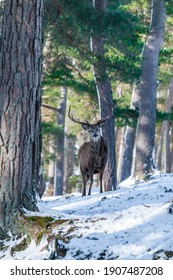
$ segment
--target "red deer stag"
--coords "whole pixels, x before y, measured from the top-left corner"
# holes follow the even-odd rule
[[[91,195],[91,191],[93,180],[93,175],[99,173],[100,185],[100,193],[104,192],[103,191],[102,182],[102,178],[104,170],[106,165],[108,154],[108,145],[106,140],[102,135],[102,128],[104,125],[106,120],[112,116],[110,115],[101,119],[94,124],[90,124],[88,121],[84,122],[79,121],[75,119],[74,118],[70,111],[71,109],[71,105],[69,108],[68,115],[71,120],[76,123],[81,125],[84,129],[88,131],[90,140],[89,142],[85,142],[80,148],[78,154],[80,164],[80,168],[82,179],[82,196],[86,196],[86,185],[89,180],[90,180],[88,195]]]

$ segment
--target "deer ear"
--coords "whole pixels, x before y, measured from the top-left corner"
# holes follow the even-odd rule
[[[89,129],[89,125],[87,124],[82,124],[80,125],[84,128],[82,129],[88,130]]]
[[[105,122],[102,122],[97,124],[99,128],[102,128],[104,126]]]

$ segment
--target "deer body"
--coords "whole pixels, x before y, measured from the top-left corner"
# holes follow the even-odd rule
[[[90,182],[88,194],[89,195],[91,195],[91,189],[93,181],[93,175],[99,173],[100,187],[100,193],[102,193],[103,192],[102,181],[103,172],[106,164],[108,151],[107,141],[101,136],[99,140],[95,142],[91,140],[90,142],[85,142],[80,148],[78,153],[79,157],[80,165],[80,169],[82,177],[82,196],[86,196],[86,185],[89,180]]]
[[[102,136],[102,128],[104,125],[105,121],[108,117],[102,119],[95,124],[90,124],[86,121],[87,122],[81,122],[74,119],[72,115],[70,115],[70,107],[69,110],[69,116],[71,120],[79,124],[81,124],[84,129],[88,131],[90,140],[89,142],[85,142],[80,148],[78,153],[80,165],[80,169],[82,178],[82,196],[86,196],[86,185],[88,181],[90,181],[88,193],[88,195],[91,195],[91,191],[93,180],[93,175],[99,173],[100,185],[100,193],[104,192],[103,191],[102,182],[102,178],[104,170],[106,165],[108,154],[108,147],[106,139]]]

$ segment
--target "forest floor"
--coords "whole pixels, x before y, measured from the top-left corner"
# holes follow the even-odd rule
[[[33,260],[38,259],[92,260],[121,260],[125,259],[136,260],[165,259],[173,259],[173,236],[172,232],[173,224],[173,174],[157,174],[145,182],[134,183],[130,179],[121,183],[118,190],[113,192],[98,193],[98,188],[93,189],[92,196],[81,197],[80,193],[56,197],[44,197],[38,204],[39,212],[30,212],[26,211],[26,216],[38,220],[43,218],[47,219],[46,225],[43,224],[41,233],[36,237],[26,242],[27,238],[26,236],[10,238],[4,242],[0,255],[0,259],[10,259],[17,260],[22,259]],[[22,244],[26,244],[22,248]],[[49,221],[48,217],[51,217]]]

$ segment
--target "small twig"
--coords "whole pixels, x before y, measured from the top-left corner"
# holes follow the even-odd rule
[[[153,206],[149,205],[144,204],[142,205],[148,208],[152,207]]]
[[[42,107],[52,110],[56,112],[60,112],[59,111],[57,108],[44,104],[42,104]]]
[[[169,203],[173,203],[173,199],[169,199],[171,200],[166,201],[163,203],[162,203],[161,207],[162,206]],[[143,204],[143,206],[148,207],[146,208],[154,207],[155,207],[155,206]]]

